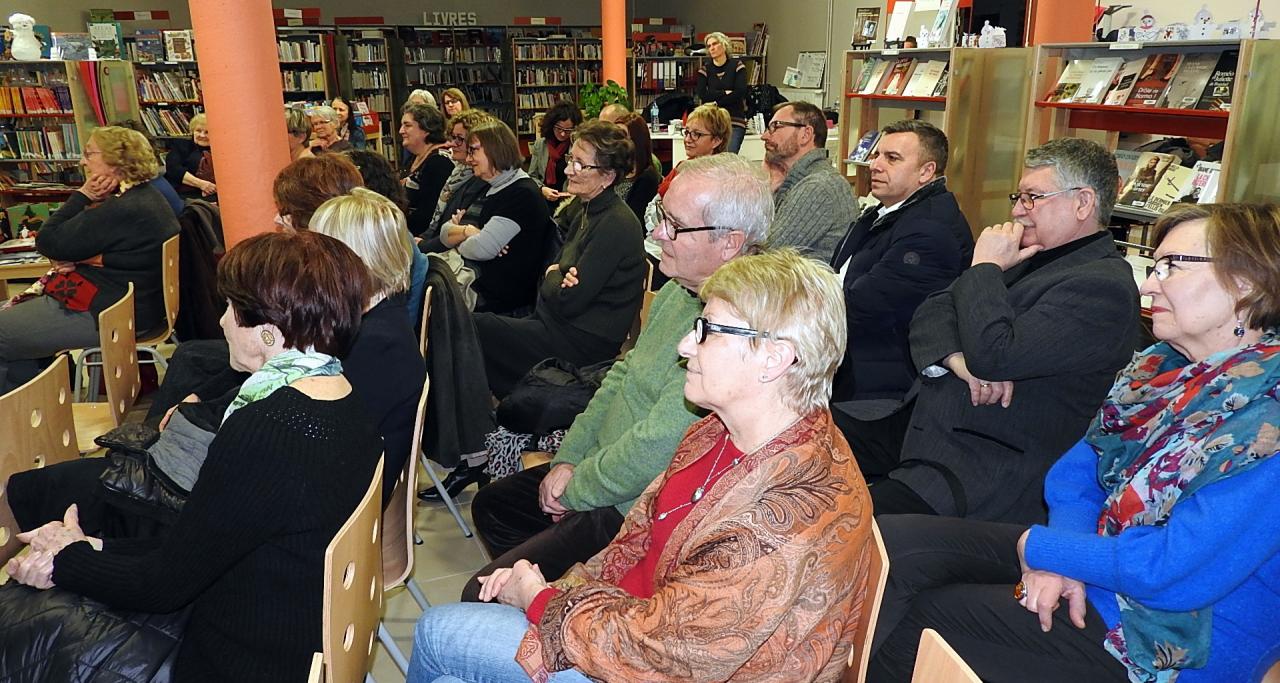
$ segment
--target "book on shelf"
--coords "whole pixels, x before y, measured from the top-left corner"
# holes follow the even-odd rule
[[[192,71],[164,71],[147,73],[139,72],[137,83],[140,97],[144,100],[152,102],[165,101],[196,101],[201,99],[199,80]]]
[[[879,141],[880,135],[880,130],[874,130],[866,133],[859,140],[856,146],[849,156],[849,160],[855,162],[865,162],[874,150]]]
[[[141,113],[144,125],[151,135],[162,137],[175,137],[186,136],[190,134],[189,127],[190,117],[180,109],[166,109],[144,108]]]
[[[123,53],[121,25],[114,19],[114,11],[110,9],[90,9],[88,21],[86,27],[96,53],[96,59],[119,59]]]
[[[1213,73],[1219,57],[1218,53],[1195,53],[1184,56],[1176,73],[1166,89],[1158,107],[1174,109],[1186,109],[1195,107],[1205,89],[1210,77]]]
[[[287,39],[283,38],[277,40],[278,57],[281,62],[299,62],[320,63],[322,52],[320,43],[315,39],[308,37],[292,37]]]
[[[1239,54],[1239,50],[1227,50],[1221,54],[1195,108],[1202,110],[1230,111]]]
[[[1139,157],[1134,169],[1121,191],[1116,204],[1136,208],[1145,208],[1162,177],[1170,167],[1180,165],[1178,157],[1170,154],[1151,152],[1143,152]]]
[[[1155,186],[1147,200],[1144,209],[1161,214],[1168,210],[1170,206],[1179,201],[1184,194],[1183,190],[1195,175],[1193,169],[1175,163],[1169,165]]]
[[[1177,54],[1157,54],[1149,57],[1126,103],[1129,107],[1154,107],[1159,103],[1166,88],[1178,69],[1182,56]]]
[[[1138,58],[1125,62],[1117,72],[1108,91],[1104,97],[1102,104],[1113,106],[1123,106],[1127,101],[1143,71],[1144,67],[1148,62],[1148,58]]]
[[[1218,184],[1221,172],[1221,162],[1197,161],[1193,168],[1191,176],[1184,184],[1178,201],[1188,203],[1208,204],[1215,202],[1217,198]]]
[[[53,36],[54,44],[52,54],[58,59],[73,61],[85,61],[94,59],[98,56],[93,41],[88,33],[55,32]]]
[[[1118,177],[1122,179],[1128,179],[1132,174],[1141,155],[1140,151],[1125,149],[1118,149],[1113,152],[1117,165]]]
[[[1060,76],[1054,90],[1046,95],[1045,100],[1049,102],[1071,102],[1075,96],[1084,78],[1093,61],[1089,59],[1070,60]]]
[[[1124,59],[1119,57],[1113,58],[1100,58],[1092,60],[1080,83],[1076,93],[1071,100],[1061,100],[1065,102],[1097,104],[1101,102],[1117,71],[1122,67]]]
[[[160,29],[139,29],[135,31],[135,39],[131,46],[131,59],[136,62],[142,62],[147,63],[164,61],[166,56],[163,37]]]
[[[195,53],[192,38],[192,31],[188,29],[182,30],[166,30],[162,32],[164,42],[167,61],[195,61]]]
[[[886,79],[884,86],[880,91],[881,94],[888,95],[900,95],[902,90],[908,81],[916,64],[915,60],[909,57],[901,57],[895,61]]]
[[[949,79],[949,64],[948,64],[934,89],[932,96],[935,97],[945,97],[947,94]]]
[[[903,96],[931,97],[943,75],[947,71],[948,63],[944,60],[931,60],[918,66],[903,91]]]
[[[874,66],[870,75],[864,85],[859,91],[860,94],[873,94],[879,91],[881,83],[888,74],[892,63],[891,60],[883,59],[874,59]]]

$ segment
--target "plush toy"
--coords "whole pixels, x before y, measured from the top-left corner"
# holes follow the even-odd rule
[[[35,21],[31,16],[19,13],[15,13],[9,17],[10,30],[9,34],[10,52],[15,60],[30,61],[40,60],[42,46],[34,31]]]

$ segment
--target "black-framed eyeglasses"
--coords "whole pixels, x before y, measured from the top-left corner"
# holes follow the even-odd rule
[[[603,166],[584,163],[574,157],[574,156],[570,154],[565,156],[567,166],[572,168],[575,173],[579,173],[589,169],[596,169],[598,170],[606,168]]]
[[[655,232],[661,230],[663,235],[669,240],[673,242],[677,240],[679,234],[719,230],[723,228],[716,226],[679,227],[674,218],[666,211],[660,198],[654,200],[657,217],[657,222],[655,226]]]
[[[785,127],[802,128],[807,127],[807,124],[789,121],[783,121],[779,120],[769,122],[766,126],[770,133],[776,133],[781,129]]]
[[[747,328],[722,325],[710,322],[704,317],[697,317],[694,322],[693,330],[695,342],[699,344],[704,342],[708,333],[721,334],[755,338],[775,339],[776,337],[770,333]]]
[[[687,140],[692,139],[698,141],[705,137],[713,135],[708,132],[694,130],[686,127],[682,132],[683,137]]]
[[[572,126],[564,127],[558,124],[553,125],[553,129],[557,132],[563,133],[567,135],[572,133],[576,127]]]
[[[1194,262],[1198,263],[1207,262],[1213,262],[1213,257],[1192,255],[1171,254],[1163,256],[1155,261],[1153,265],[1147,267],[1146,272],[1149,277],[1154,275],[1158,281],[1165,281],[1170,275],[1175,262]]]
[[[1025,210],[1030,211],[1034,209],[1035,202],[1039,200],[1078,190],[1085,189],[1082,187],[1073,187],[1049,193],[1039,194],[1027,192],[1019,192],[1010,194],[1009,198],[1011,205],[1020,204]]]
[[[467,153],[466,153],[468,157],[473,156],[479,152],[483,149],[482,145],[468,145],[467,148]]]

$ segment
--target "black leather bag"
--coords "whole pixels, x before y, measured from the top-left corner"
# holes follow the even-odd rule
[[[104,500],[118,509],[168,526],[174,523],[184,504],[188,493],[166,476],[153,462],[147,449],[157,441],[160,432],[144,424],[126,424],[96,439],[96,444],[109,449],[106,456],[110,462],[100,477]]]
[[[497,423],[511,432],[541,436],[557,429],[568,428],[579,414],[583,412],[614,362],[610,360],[588,366],[580,369],[567,361],[549,357],[535,365],[513,388],[497,408]]]

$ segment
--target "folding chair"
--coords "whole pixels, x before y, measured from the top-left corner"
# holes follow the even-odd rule
[[[134,318],[134,290],[131,282],[123,298],[99,314],[99,345],[97,352],[103,357],[100,363],[104,370],[108,402],[77,402],[72,405],[75,420],[76,438],[80,452],[84,453],[96,450],[95,438],[122,424],[128,411],[137,399],[141,385],[137,357]],[[73,394],[79,399],[78,386],[82,376],[81,368],[77,367],[76,375],[77,389]],[[97,394],[95,381],[93,393]]]
[[[863,640],[855,642],[849,654],[848,667],[842,679],[842,683],[861,683],[865,681],[871,653],[871,647],[889,570],[889,560],[885,546],[877,524],[872,518],[872,531],[874,546],[868,558],[866,596],[863,603],[864,608],[858,617],[858,632]]]

